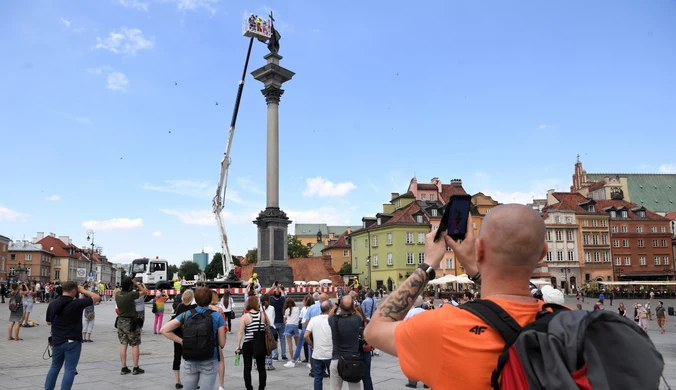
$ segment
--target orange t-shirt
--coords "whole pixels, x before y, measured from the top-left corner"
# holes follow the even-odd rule
[[[414,316],[398,325],[395,330],[395,340],[400,366],[406,377],[410,379],[420,381],[435,390],[454,389],[491,390],[490,381],[492,372],[497,366],[498,358],[504,350],[505,343],[500,335],[483,321],[470,312],[450,305],[445,305],[439,310],[430,310]],[[518,303],[491,297],[490,299],[501,306],[507,312],[521,325],[534,321],[544,302],[532,303]]]

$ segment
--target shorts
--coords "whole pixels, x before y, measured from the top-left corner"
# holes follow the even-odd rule
[[[141,328],[137,326],[134,331],[131,330],[132,322],[136,320],[136,319],[124,317],[119,317],[118,321],[117,332],[118,338],[121,345],[137,346],[141,344]]]
[[[665,320],[664,316],[663,318],[657,318],[657,323],[659,327],[664,327]]]
[[[296,324],[285,324],[284,336],[292,336],[299,337],[299,332],[298,325]]]

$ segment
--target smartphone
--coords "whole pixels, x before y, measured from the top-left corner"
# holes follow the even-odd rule
[[[461,240],[465,239],[467,227],[467,220],[469,216],[471,197],[470,195],[452,195],[445,208],[439,228],[435,236],[435,243],[441,236],[441,232],[445,230],[450,237],[454,240]]]

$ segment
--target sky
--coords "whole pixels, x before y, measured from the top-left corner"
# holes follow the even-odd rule
[[[95,242],[113,262],[126,262],[141,256],[159,256],[177,264],[203,249],[212,254],[220,248],[219,233],[211,207],[248,42],[242,35],[242,21],[247,14],[267,15],[272,9],[281,35],[281,65],[297,74],[285,84],[280,106],[280,205],[295,223],[360,224],[363,216],[379,213],[392,192],[404,193],[414,175],[422,183],[438,176],[445,184],[458,177],[469,193],[484,192],[500,202],[527,202],[551,189],[568,190],[578,153],[587,172],[676,172],[676,109],[676,30],[674,1],[437,1],[415,2],[373,0],[359,3],[318,1],[168,0],[0,1],[0,72],[3,76],[0,97],[0,156],[4,170],[0,194],[0,234],[16,240],[33,238],[37,231],[71,237],[76,245],[86,245],[87,229],[95,230]],[[266,105],[261,83],[247,75],[233,144],[224,216],[232,254],[243,255],[256,245],[255,217],[265,206]],[[255,42],[248,73],[264,65],[265,44]]]

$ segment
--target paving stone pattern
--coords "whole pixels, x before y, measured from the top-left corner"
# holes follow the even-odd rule
[[[96,324],[92,338],[94,342],[84,344],[73,389],[101,390],[130,388],[147,389],[173,389],[175,381],[171,367],[173,348],[172,343],[162,336],[152,334],[152,315],[149,304],[146,308],[147,321],[142,337],[140,366],[147,371],[142,376],[120,375],[119,346],[114,326],[114,306],[112,302],[104,302],[96,308]],[[7,341],[5,337],[0,337],[0,389],[40,389],[44,387],[44,382],[51,360],[43,360],[43,354],[46,347],[49,328],[43,321],[47,304],[35,304],[31,318],[42,325],[31,328],[22,328],[20,335],[25,341]],[[283,367],[283,361],[275,362],[276,371],[268,371],[268,390],[296,390],[313,389],[307,366],[299,364],[293,369]],[[406,379],[400,370],[397,358],[382,353],[373,359],[372,372],[375,388],[391,390],[405,389]],[[663,355],[666,365],[664,375],[672,386],[676,386],[676,316],[667,320],[668,334],[660,335],[656,321],[651,321],[650,335]],[[243,389],[242,367],[234,367],[236,334],[228,334],[225,352],[226,372],[226,389]],[[0,304],[0,326],[6,334],[9,314],[8,307]],[[676,300],[665,301],[666,306],[676,306]],[[616,310],[617,300],[614,307],[608,306],[606,300],[606,309]],[[576,302],[574,298],[568,300],[569,305],[574,306]],[[165,313],[165,323],[171,317],[171,313]],[[257,381],[257,374],[253,371],[254,387]],[[634,301],[624,300],[625,305],[630,306]],[[592,309],[589,301],[584,305],[586,309]],[[324,383],[324,388],[329,389],[328,378]],[[131,350],[127,362],[131,366]],[[233,323],[236,333],[238,321]],[[626,359],[632,355],[628,352]]]

